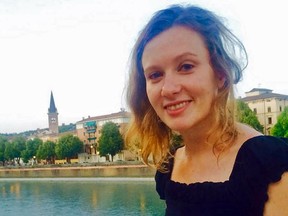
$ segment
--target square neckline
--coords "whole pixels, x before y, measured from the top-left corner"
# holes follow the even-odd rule
[[[172,180],[171,177],[174,166],[174,157],[171,158],[170,166],[171,170],[169,173],[169,181],[174,184],[183,185],[184,185],[188,187],[204,185],[222,185],[230,183],[231,179],[231,178],[235,172],[236,167],[237,169],[237,164],[239,164],[240,160],[239,162],[242,152],[248,147],[245,147],[255,139],[257,139],[260,137],[268,137],[264,135],[258,135],[253,137],[252,137],[245,140],[238,150],[237,154],[236,155],[232,170],[229,176],[229,178],[223,181],[206,181],[200,182],[184,183]],[[176,152],[177,148],[175,151]]]

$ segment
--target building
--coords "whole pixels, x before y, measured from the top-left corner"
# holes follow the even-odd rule
[[[53,93],[51,90],[50,103],[50,107],[48,109],[48,120],[49,130],[51,134],[57,134],[59,133],[58,116],[57,108],[56,108],[53,95]]]
[[[43,140],[44,142],[48,140],[56,142],[58,140],[59,134],[59,129],[58,114],[57,107],[56,109],[53,93],[51,90],[50,100],[50,104],[48,110],[48,130],[42,130],[37,131],[37,137]]]
[[[273,93],[272,90],[263,88],[254,88],[250,91],[245,93],[246,97],[242,98],[241,100],[245,102],[249,107],[256,115],[260,123],[264,128],[264,134],[270,135],[270,129],[276,124],[277,120],[277,118],[288,104],[288,95]]]
[[[118,125],[121,134],[124,135],[125,127],[128,123],[130,119],[130,114],[123,109],[119,112],[106,115],[97,116],[93,117],[88,116],[88,118],[84,118],[80,121],[76,122],[76,133],[80,140],[82,140],[84,144],[84,154],[79,155],[79,162],[99,162],[99,156],[97,152],[97,140],[101,134],[101,129],[103,125],[107,122],[112,122]],[[129,157],[134,160],[135,155],[128,151],[124,151],[122,156],[118,155],[118,160],[129,160]]]
[[[71,130],[64,132],[60,132],[59,129],[58,112],[55,103],[53,93],[51,90],[49,109],[48,107],[48,128],[41,129],[37,129],[35,133],[28,138],[32,139],[36,137],[39,138],[44,142],[49,140],[50,141],[57,142],[60,136],[63,136],[67,134],[71,134],[75,136],[76,136],[76,130]],[[63,123],[62,126],[64,125]]]
[[[76,130],[71,130],[64,132],[59,131],[58,112],[55,103],[53,93],[51,90],[50,105],[48,109],[48,128],[42,129],[38,129],[35,134],[30,137],[32,139],[37,137],[44,141],[44,142],[49,140],[55,142],[57,142],[60,137],[67,134],[71,134],[78,137],[84,144],[83,148],[84,152],[78,155],[78,163],[87,163],[102,162],[106,161],[106,158],[101,158],[97,150],[97,138],[99,138],[101,134],[101,129],[103,125],[107,122],[112,122],[118,125],[120,133],[123,135],[125,130],[125,127],[128,123],[130,119],[130,114],[123,109],[119,112],[106,115],[96,116],[92,117],[84,118],[80,121],[76,122]],[[138,160],[138,156],[128,150],[124,150],[123,152],[119,154],[114,157],[115,160]]]

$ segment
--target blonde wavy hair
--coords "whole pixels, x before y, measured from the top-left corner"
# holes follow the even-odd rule
[[[145,163],[156,166],[160,171],[163,167],[164,162],[167,162],[167,156],[170,155],[171,140],[172,131],[163,123],[159,122],[159,118],[149,102],[146,90],[146,83],[142,66],[142,55],[145,47],[151,40],[162,32],[175,26],[183,26],[191,29],[201,35],[209,52],[211,65],[215,73],[225,78],[225,82],[214,102],[212,111],[215,121],[215,126],[209,131],[209,135],[215,137],[214,150],[220,152],[231,145],[237,136],[234,115],[234,89],[233,85],[239,82],[242,77],[242,72],[248,63],[246,51],[243,45],[237,37],[222,23],[221,19],[211,12],[205,9],[189,5],[185,6],[178,5],[174,5],[166,9],[158,11],[151,19],[141,32],[135,45],[132,53],[128,87],[127,92],[127,101],[131,110],[132,118],[127,130],[125,138],[126,143],[135,143],[135,139],[140,145],[142,158]],[[240,62],[237,59],[245,60]]]

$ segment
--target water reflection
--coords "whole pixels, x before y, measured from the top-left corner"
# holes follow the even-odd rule
[[[19,215],[23,216],[40,215],[101,215],[149,215],[163,215],[164,209],[164,204],[159,198],[155,191],[155,184],[153,180],[147,181],[140,179],[101,179],[68,179],[24,180],[0,180],[1,196],[1,204],[5,208],[0,208],[0,215]]]

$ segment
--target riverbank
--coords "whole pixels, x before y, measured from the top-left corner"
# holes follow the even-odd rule
[[[118,165],[116,164],[109,165],[98,165],[90,166],[92,165],[80,166],[71,166],[49,167],[16,167],[18,168],[10,167],[0,167],[0,178],[51,178],[56,177],[54,178],[69,177],[154,177],[155,173],[155,169],[152,168],[146,165],[140,164],[125,165],[123,164]]]

